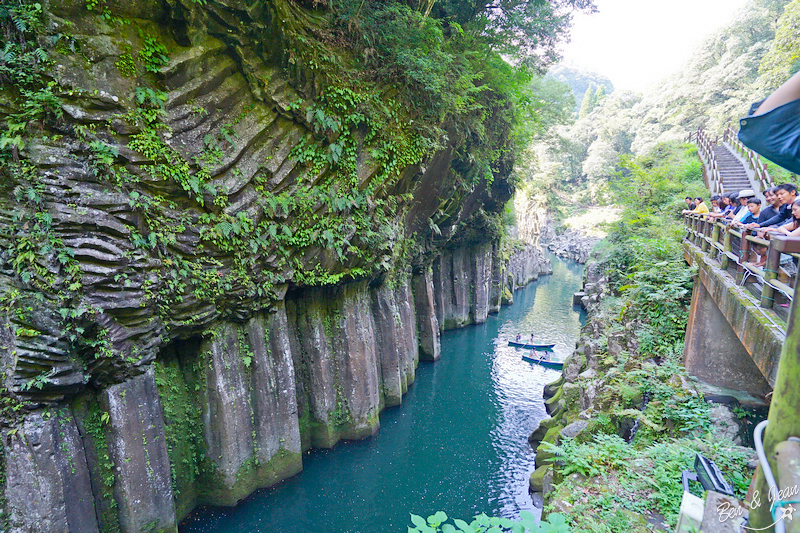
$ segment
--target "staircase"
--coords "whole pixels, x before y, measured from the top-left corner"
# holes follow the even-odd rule
[[[699,157],[703,163],[703,169],[704,179],[711,194],[720,194],[738,191],[745,189],[754,189],[757,194],[773,186],[773,181],[759,155],[741,144],[737,137],[736,132],[729,126],[722,136],[718,136],[712,140],[702,129],[690,133],[687,142],[693,142],[697,145]]]
[[[737,158],[725,144],[718,144],[713,149],[718,166],[719,172],[721,179],[722,193],[736,192],[746,189],[751,189],[752,187],[744,166],[741,161]]]

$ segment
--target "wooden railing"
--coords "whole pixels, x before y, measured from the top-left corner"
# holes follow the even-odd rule
[[[723,141],[727,143],[738,152],[740,156],[746,160],[753,171],[760,184],[760,193],[765,190],[774,186],[773,181],[765,165],[757,153],[743,145],[739,140],[736,131],[729,124],[723,135]]]
[[[781,266],[781,254],[788,254],[796,264],[800,256],[800,238],[781,236],[774,236],[768,240],[754,235],[752,230],[736,228],[708,215],[684,214],[687,230],[686,239],[692,242],[703,251],[714,257],[718,257],[723,270],[733,269],[736,282],[741,285],[758,280],[762,283],[759,306],[771,309],[776,299],[787,303],[794,298],[797,270]],[[766,265],[756,266],[759,261],[752,261],[757,255],[753,249],[757,245],[766,246]]]
[[[715,155],[713,150],[720,140],[719,135],[712,141],[701,128],[695,132],[691,132],[688,137],[687,142],[697,144],[699,154],[704,163],[704,178],[707,186],[712,194],[721,194],[722,190],[721,180]],[[759,185],[759,193],[774,186],[773,180],[760,157],[757,153],[743,145],[739,140],[736,131],[729,124],[722,136],[722,141],[729,144],[747,163],[754,173]]]
[[[698,153],[704,164],[704,177],[706,184],[712,195],[722,194],[722,180],[713,148],[717,145],[718,138],[714,139],[713,144],[702,129],[698,129],[697,132],[690,133],[688,142],[694,141],[698,147]]]

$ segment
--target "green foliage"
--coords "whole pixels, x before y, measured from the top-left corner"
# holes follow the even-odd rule
[[[482,514],[477,516],[469,523],[459,519],[453,519],[453,524],[447,523],[448,517],[444,512],[439,511],[425,519],[420,516],[411,514],[410,518],[414,527],[408,527],[408,533],[501,533],[507,531],[515,533],[569,533],[570,529],[564,516],[558,513],[551,513],[546,520],[542,519],[538,524],[533,514],[522,510],[520,520],[516,521],[504,518],[492,517]]]
[[[550,446],[557,454],[557,469],[566,477],[558,487],[555,496],[575,506],[569,517],[573,529],[579,531],[594,531],[606,533],[617,533],[621,524],[625,524],[628,530],[645,531],[646,523],[637,523],[632,517],[646,515],[655,512],[665,517],[668,523],[674,523],[678,513],[683,489],[680,481],[682,471],[691,469],[696,454],[701,453],[717,463],[735,480],[746,479],[748,472],[746,467],[747,459],[740,449],[724,443],[711,443],[695,439],[667,439],[639,448],[627,444],[617,436],[597,435],[593,441],[580,444],[568,438],[559,446]],[[736,482],[737,497],[743,497],[747,489],[747,483]],[[577,479],[567,477],[568,473],[576,473],[583,477]]]
[[[0,82],[7,83],[13,86],[30,87],[42,84],[42,71],[47,67],[49,58],[45,50],[38,45],[35,36],[36,32],[42,28],[43,22],[43,8],[41,3],[32,3],[9,0],[0,0],[0,34],[2,38],[0,42]]]
[[[590,83],[586,90],[581,103],[579,113],[579,118],[584,118],[596,107],[598,103],[596,95],[596,91],[599,91],[599,88],[596,88],[593,83]]]
[[[559,64],[548,70],[547,78],[551,78],[567,85],[571,90],[574,98],[573,109],[577,113],[580,109],[579,104],[585,96],[587,89],[592,85],[598,88],[598,92],[602,87],[604,94],[611,94],[615,90],[612,82],[605,76],[601,74],[580,69],[562,64]]]
[[[155,73],[159,72],[161,68],[169,62],[168,53],[168,49],[154,37],[150,35],[143,35],[143,43],[138,55],[141,62],[143,63],[145,70]]]
[[[126,78],[130,78],[135,76],[137,71],[135,61],[130,53],[124,53],[120,55],[118,60],[114,63],[117,68],[122,76]]]
[[[503,0],[496,2],[481,1],[473,2],[462,0],[443,0],[435,4],[432,11],[433,15],[449,23],[455,23],[473,35],[478,36],[494,50],[503,53],[518,57],[537,69],[543,69],[558,57],[556,44],[567,35],[571,21],[570,12],[574,10],[592,11],[594,7],[590,0],[555,0],[547,2],[532,0],[525,1]]]
[[[767,87],[773,89],[778,87],[792,75],[800,70],[800,0],[794,0],[785,6],[784,12],[777,21],[777,29],[769,50],[762,60],[759,66],[759,71]]]

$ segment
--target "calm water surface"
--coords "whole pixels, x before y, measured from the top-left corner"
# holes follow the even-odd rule
[[[366,533],[407,532],[409,512],[426,516],[442,509],[450,516],[467,519],[482,512],[516,519],[520,510],[536,511],[528,491],[528,477],[534,469],[534,454],[526,438],[546,414],[542,398],[542,386],[558,378],[559,373],[520,360],[523,351],[508,347],[506,342],[520,332],[526,340],[534,332],[537,340],[556,342],[554,360],[562,360],[573,351],[584,315],[571,305],[572,294],[580,289],[583,266],[552,257],[554,273],[513,294],[515,303],[490,316],[485,324],[445,332],[442,336],[442,357],[437,363],[421,363],[402,405],[381,412],[379,433],[365,440],[340,443],[331,450],[314,450],[304,454],[304,471],[274,488],[258,491],[234,508],[201,508],[181,523],[180,533],[282,532]]]

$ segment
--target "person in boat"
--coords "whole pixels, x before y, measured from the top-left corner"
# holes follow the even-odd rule
[[[517,333],[515,342],[520,343],[521,341],[521,334],[519,333]]]
[[[537,359],[541,361],[545,361],[549,360],[549,353],[545,351],[537,351],[536,349],[532,349],[530,356],[532,358]]]
[[[530,339],[530,344],[534,344],[535,335],[532,332]]]

